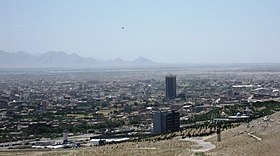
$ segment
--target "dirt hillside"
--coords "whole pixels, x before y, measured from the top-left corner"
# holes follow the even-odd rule
[[[226,156],[230,155],[247,156],[280,156],[280,112],[277,112],[271,115],[251,121],[248,126],[248,124],[242,124],[241,126],[222,132],[222,142],[216,143],[216,138],[211,138],[210,141],[214,142],[216,145],[216,148],[206,153],[208,155]]]

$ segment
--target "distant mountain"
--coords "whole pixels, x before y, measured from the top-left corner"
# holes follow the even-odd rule
[[[33,64],[34,61],[36,61],[36,58],[32,56],[27,53],[23,52],[10,53],[2,51],[0,51],[0,67],[21,67],[26,66],[30,64]]]
[[[74,54],[68,54],[64,52],[60,52],[50,51],[51,52],[47,52],[39,56],[39,63],[45,66],[66,67],[81,66],[85,66],[94,65],[95,61],[96,63],[95,59],[91,58],[86,58],[78,56],[80,55]]]
[[[118,58],[114,60],[97,60],[93,58],[88,58],[82,57],[76,54],[67,54],[66,52],[58,51],[50,51],[36,56],[28,54],[29,53],[23,52],[9,53],[4,51],[0,51],[0,68],[37,68],[44,67],[48,68],[71,67],[116,67],[121,66],[119,67],[130,66],[143,66],[157,64],[152,61],[143,57],[140,57],[132,61],[125,61],[120,58]]]
[[[91,58],[85,58],[81,57],[76,54],[68,54],[64,52],[59,52],[53,51],[47,52],[37,56],[32,55],[23,52],[9,53],[2,51],[0,53],[0,66],[3,68],[30,68],[49,67],[53,67],[51,68],[60,67],[80,67],[93,65],[95,62],[95,60]]]
[[[141,64],[156,64],[154,62],[146,58],[142,57],[139,57],[133,61],[132,62],[132,63]]]
[[[124,60],[120,58],[117,58],[113,60],[113,62],[118,63],[125,63],[125,61]]]

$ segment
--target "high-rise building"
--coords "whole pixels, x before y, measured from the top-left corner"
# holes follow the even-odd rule
[[[160,134],[162,133],[175,131],[180,129],[180,117],[179,112],[172,111],[170,112],[154,112],[153,115],[153,133],[156,134]]]
[[[169,75],[165,77],[166,87],[166,96],[168,99],[172,99],[176,98],[176,76],[174,75]]]

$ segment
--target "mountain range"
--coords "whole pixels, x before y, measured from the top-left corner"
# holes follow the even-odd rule
[[[123,67],[130,66],[128,67],[135,66],[146,66],[155,65],[156,63],[146,58],[142,57],[140,57],[132,61],[125,61],[120,58],[118,58],[114,60],[100,60],[89,57],[88,58],[84,57],[82,57],[74,53],[75,54],[67,54],[66,52],[56,51],[51,51],[38,55],[32,55],[28,53],[24,52],[19,52],[13,53],[2,51],[0,51],[0,68],[42,68],[40,67],[49,68],[72,67],[89,67],[87,68],[96,67]]]

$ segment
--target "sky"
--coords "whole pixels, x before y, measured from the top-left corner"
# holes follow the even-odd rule
[[[91,57],[99,59],[110,59],[121,58],[125,60],[133,60],[141,55],[156,62],[169,63],[280,63],[280,0],[274,0],[154,0],[0,0],[0,50],[11,52],[24,51],[33,54],[38,54],[50,51],[63,51],[70,54],[75,53],[84,57]]]

